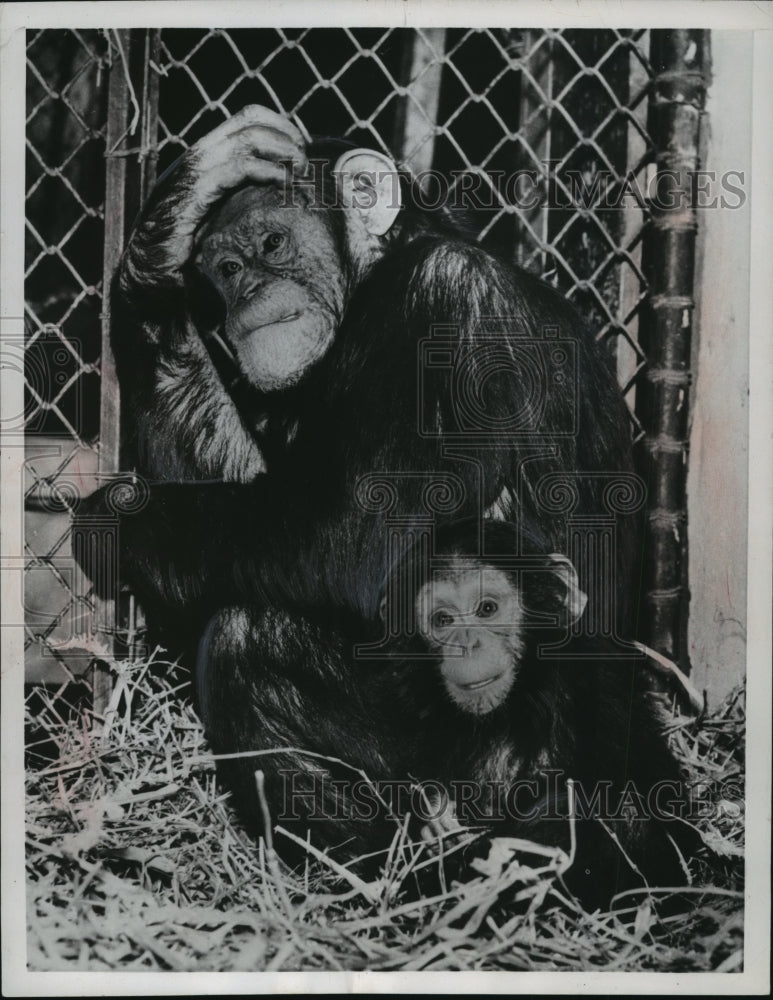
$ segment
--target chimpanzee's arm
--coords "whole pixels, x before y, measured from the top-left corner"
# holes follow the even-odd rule
[[[336,608],[368,614],[379,596],[371,592],[382,569],[378,544],[368,544],[379,529],[373,518],[356,515],[336,492],[278,486],[278,477],[262,476],[252,484],[220,483],[150,484],[136,505],[130,503],[120,510],[110,487],[103,488],[81,502],[73,524],[73,550],[85,573],[96,583],[110,579],[110,561],[115,558],[110,524],[117,525],[117,569],[120,580],[129,586],[149,612],[199,617],[231,604],[305,609]]]
[[[261,452],[228,389],[238,374],[235,364],[221,373],[201,339],[203,331],[217,329],[221,320],[217,296],[207,283],[185,281],[184,272],[193,252],[195,231],[219,198],[244,182],[287,181],[287,163],[301,167],[307,162],[302,136],[289,120],[265,108],[249,105],[192,146],[159,181],[132,232],[111,285],[111,339],[123,396],[122,402],[130,433],[123,442],[129,456],[147,475],[170,480],[193,478],[249,479],[265,467]]]
[[[502,486],[515,487],[519,439],[505,432],[478,446],[472,434],[461,459],[444,455],[444,432],[459,436],[458,388],[446,371],[431,371],[423,386],[431,397],[419,399],[417,388],[418,347],[437,323],[458,327],[458,346],[472,349],[488,340],[484,323],[496,317],[495,334],[505,320],[506,340],[513,349],[557,325],[565,336],[574,335],[576,319],[562,297],[525,276],[517,278],[482,248],[438,236],[400,249],[380,262],[360,290],[336,342],[322,363],[319,381],[324,387],[302,413],[287,479],[271,474],[255,484],[153,485],[145,508],[120,520],[120,574],[145,601],[182,608],[200,601],[287,602],[289,595],[314,596],[315,578],[322,601],[330,580],[342,586],[378,548],[380,523],[355,503],[356,484],[363,475],[397,473],[400,498],[393,515],[426,515],[426,486],[434,471],[455,472],[465,485],[462,503],[452,516],[482,515]],[[612,383],[598,360],[593,370],[580,371],[579,392],[600,400],[599,412],[579,428],[580,439],[590,442],[580,468],[612,460],[603,386]],[[565,433],[574,400],[562,384],[544,403],[545,424],[537,429],[545,447],[544,469],[576,469],[573,440],[551,459],[550,435]],[[497,354],[462,354],[469,367],[469,381],[497,394],[487,402],[489,414],[507,416],[523,409],[524,390],[514,376],[486,383],[487,363]],[[79,520],[107,512],[103,493],[85,503]],[[437,415],[441,425],[420,431],[419,403],[430,416]],[[483,482],[484,496],[477,494],[478,468]]]
[[[155,188],[127,245],[118,271],[118,286],[125,302],[129,304],[146,299],[155,291],[168,291],[182,286],[182,269],[191,256],[196,229],[216,202],[224,195],[247,181],[255,183],[286,182],[288,162],[303,166],[306,162],[305,145],[300,132],[284,117],[264,107],[250,104],[192,146]]]
[[[236,600],[262,602],[271,597],[264,583],[282,562],[281,533],[285,544],[293,537],[280,531],[290,512],[285,505],[281,510],[265,476],[253,484],[208,483],[150,484],[133,511],[131,503],[121,508],[121,497],[108,485],[81,502],[73,526],[74,550],[82,562],[90,562],[82,567],[95,582],[108,576],[91,562],[113,558],[111,546],[86,545],[85,538],[117,521],[118,574],[147,605],[178,611],[195,606],[208,607],[214,602],[222,606]]]

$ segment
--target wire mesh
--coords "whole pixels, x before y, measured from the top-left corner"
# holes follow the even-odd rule
[[[146,35],[142,87],[133,86],[125,52],[109,34],[95,31],[39,31],[28,35],[27,194],[26,252],[28,427],[59,450],[54,459],[28,462],[28,505],[55,519],[44,497],[67,508],[58,484],[98,453],[101,412],[118,411],[117,389],[112,379],[100,379],[103,248],[116,242],[104,214],[108,75],[110,68],[127,76],[130,132],[123,154],[143,164],[146,185],[194,142],[247,103],[265,104],[291,116],[315,135],[335,135],[388,152],[419,176],[428,197],[439,175],[447,178],[443,197],[462,203],[466,223],[484,240],[548,279],[572,298],[616,357],[619,378],[630,406],[634,437],[642,435],[633,412],[637,379],[647,363],[638,343],[639,313],[648,291],[641,264],[642,232],[649,217],[644,192],[655,157],[646,126],[651,72],[648,31],[626,31],[333,28],[282,30],[167,29]],[[65,619],[92,612],[90,595],[77,595],[56,567],[68,525],[62,514],[60,530],[27,534],[30,570],[47,571],[60,613],[50,613],[45,626],[28,625],[28,644],[54,649],[67,630]]]
[[[620,380],[632,411],[636,377],[646,362],[637,344],[638,311],[647,291],[641,267],[641,235],[647,216],[646,203],[636,195],[646,188],[653,147],[646,130],[647,97],[651,76],[648,32],[407,29],[326,29],[254,31],[162,31],[160,53],[159,170],[167,168],[182,151],[246,103],[263,103],[295,118],[315,134],[339,136],[386,151],[420,176],[431,169],[450,180],[442,196],[462,204],[478,236],[511,254],[516,261],[550,279],[578,305],[595,330],[617,353]],[[531,182],[527,194],[539,203],[525,210],[513,177]]]
[[[91,597],[76,585],[69,555],[69,509],[83,481],[96,466],[99,435],[101,331],[104,219],[106,97],[110,51],[107,35],[100,31],[47,30],[27,32],[25,301],[25,429],[27,437],[25,472],[25,630],[25,648],[28,679],[42,678],[65,687],[77,680],[87,661],[74,659],[69,648],[80,618],[90,610]]]

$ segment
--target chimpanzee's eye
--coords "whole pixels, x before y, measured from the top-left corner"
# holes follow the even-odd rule
[[[432,623],[435,628],[442,628],[447,627],[453,624],[453,618],[447,611],[441,610],[436,610],[432,616]]]
[[[284,245],[284,234],[277,232],[271,232],[264,238],[263,245],[263,252],[267,254],[275,251]]]
[[[491,618],[498,610],[498,603],[492,599],[484,599],[477,608],[476,616],[480,618]]]
[[[232,259],[224,259],[219,265],[219,271],[224,277],[229,278],[234,276],[242,270],[242,265],[239,261]]]

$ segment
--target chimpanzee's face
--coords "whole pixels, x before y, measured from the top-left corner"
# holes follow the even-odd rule
[[[283,192],[274,186],[247,187],[228,197],[204,226],[195,263],[215,286],[226,305],[225,335],[249,381],[264,392],[292,386],[330,347],[343,314],[346,292],[344,265],[326,212],[300,206],[285,198]]]
[[[522,636],[524,611],[518,591],[508,576],[496,568],[461,558],[446,571],[424,584],[417,596],[416,611],[421,630],[433,648],[437,648],[442,657],[439,668],[446,691],[454,703],[464,711],[483,716],[503,703],[515,680],[524,645]]]

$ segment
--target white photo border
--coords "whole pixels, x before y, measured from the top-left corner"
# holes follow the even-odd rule
[[[25,28],[49,27],[202,27],[216,20],[219,27],[400,26],[639,27],[700,27],[754,32],[751,271],[747,699],[747,870],[744,971],[739,973],[508,973],[504,972],[402,973],[353,972],[211,973],[31,972],[26,969],[23,755],[23,629],[0,627],[2,666],[2,930],[3,991],[5,996],[176,995],[229,995],[243,993],[463,993],[736,994],[769,994],[770,985],[771,659],[771,567],[773,563],[773,466],[770,447],[773,424],[773,282],[769,271],[773,257],[773,121],[769,101],[773,90],[773,4],[745,2],[682,2],[631,0],[561,3],[548,0],[336,0],[323,4],[299,0],[226,0],[216,6],[203,0],[130,3],[5,3],[0,15],[0,337],[23,337],[23,280],[25,97]],[[0,499],[2,506],[2,609],[18,602],[19,575],[6,570],[23,552],[21,497],[23,449],[17,440],[2,440],[0,452]],[[23,410],[23,384],[4,368],[0,388],[5,414]]]

